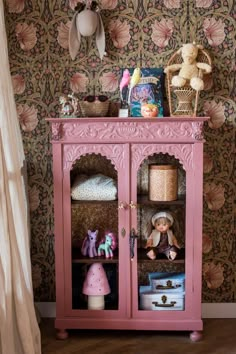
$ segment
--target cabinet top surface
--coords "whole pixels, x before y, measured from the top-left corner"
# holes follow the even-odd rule
[[[209,119],[208,117],[190,117],[182,116],[184,117],[178,116],[179,117],[174,116],[176,117],[167,117],[153,118],[131,117],[126,118],[112,117],[87,117],[83,118],[81,117],[71,118],[73,117],[67,118],[56,117],[54,118],[50,117],[46,118],[46,121],[48,121],[52,123],[88,123],[92,122],[97,123],[101,122],[112,123],[118,122],[133,123],[145,123],[150,122],[148,123],[153,123],[182,122],[201,122],[205,121]]]

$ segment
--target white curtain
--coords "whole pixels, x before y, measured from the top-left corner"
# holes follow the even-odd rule
[[[8,57],[7,42],[4,18],[4,11],[3,0],[0,0],[0,41],[1,45],[0,66],[0,354],[41,354],[41,344],[40,333],[37,322],[34,307],[31,274],[30,249],[30,243],[28,223],[28,214],[26,193],[23,175],[24,167],[24,155],[19,124],[16,111],[9,67]]]

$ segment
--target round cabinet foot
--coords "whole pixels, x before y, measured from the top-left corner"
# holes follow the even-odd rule
[[[68,338],[68,331],[64,329],[58,329],[56,334],[56,338],[62,340],[64,340]]]
[[[202,332],[198,331],[194,331],[190,333],[190,337],[191,341],[196,342],[201,340],[202,338]]]

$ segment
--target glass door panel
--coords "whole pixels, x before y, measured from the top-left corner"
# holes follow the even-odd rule
[[[155,153],[143,161],[138,170],[137,175],[137,265],[135,280],[137,279],[136,289],[138,299],[137,303],[138,311],[185,311],[185,276],[186,272],[185,265],[185,216],[186,212],[185,208],[186,202],[185,194],[186,186],[186,173],[178,159],[167,154],[159,153]]]
[[[75,162],[71,171],[71,192],[72,196],[71,201],[71,242],[72,248],[71,252],[72,260],[72,309],[77,310],[118,310],[119,304],[119,253],[118,230],[118,193],[117,172],[109,159],[93,153],[83,156]]]

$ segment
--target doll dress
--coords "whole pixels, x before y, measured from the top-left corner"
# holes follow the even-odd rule
[[[161,254],[165,254],[168,259],[170,251],[178,252],[178,248],[174,246],[169,245],[168,240],[168,234],[166,233],[161,233],[160,237],[160,241],[158,245],[156,247],[152,247],[152,249],[156,255]]]

